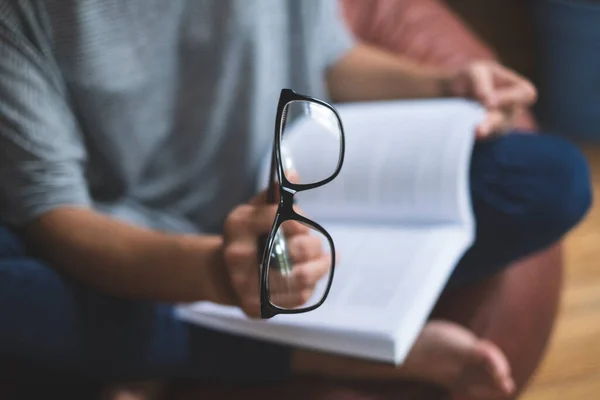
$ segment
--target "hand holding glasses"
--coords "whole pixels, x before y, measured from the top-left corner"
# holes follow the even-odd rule
[[[277,109],[273,152],[267,194],[267,203],[278,204],[278,209],[270,232],[264,239],[263,252],[260,267],[260,306],[261,318],[270,318],[279,314],[295,314],[311,311],[322,305],[328,296],[333,279],[335,266],[335,246],[329,233],[316,222],[297,212],[294,208],[294,195],[299,192],[318,188],[332,181],[339,173],[342,167],[345,149],[344,133],[340,117],[334,107],[320,100],[298,94],[288,89],[282,89]],[[288,251],[288,232],[298,232],[290,224],[302,224],[314,240],[320,241],[324,251],[328,254],[330,261],[311,271],[294,269],[294,260]],[[306,140],[310,140],[311,146],[284,146],[283,141],[285,131],[293,128],[301,129],[302,134],[306,133]],[[315,286],[303,291],[299,302],[297,289],[307,274],[320,274],[321,278]],[[306,161],[308,159],[319,160],[319,168],[304,168],[311,163],[304,162],[297,164],[295,170],[289,167],[290,162],[295,163],[296,158]],[[298,151],[305,151],[310,148],[310,155],[298,154]]]

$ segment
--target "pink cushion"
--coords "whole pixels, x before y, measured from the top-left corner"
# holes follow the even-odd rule
[[[476,37],[448,7],[435,0],[376,0],[372,1],[358,0],[342,0],[346,17],[350,27],[358,37],[368,42],[382,46],[410,58],[435,65],[451,67],[463,66],[466,62],[476,59],[495,59],[495,54]]]

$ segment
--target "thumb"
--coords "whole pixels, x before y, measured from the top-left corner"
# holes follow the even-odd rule
[[[488,108],[495,108],[497,102],[495,98],[494,78],[491,70],[484,64],[478,64],[471,68],[471,82],[475,98]]]

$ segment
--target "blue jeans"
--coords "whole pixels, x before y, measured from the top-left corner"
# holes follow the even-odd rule
[[[39,367],[72,372],[99,379],[144,379],[171,377],[253,382],[286,377],[290,350],[282,346],[236,337],[189,325],[175,319],[171,304],[132,301],[114,298],[94,291],[62,276],[44,262],[29,255],[18,237],[6,228],[0,228],[0,356],[23,361]],[[555,136],[511,134],[494,140],[476,144],[471,163],[471,192],[477,224],[477,239],[457,266],[449,283],[454,288],[473,283],[499,272],[513,261],[545,248],[558,240],[583,218],[591,204],[590,177],[586,161],[580,152],[565,140]]]

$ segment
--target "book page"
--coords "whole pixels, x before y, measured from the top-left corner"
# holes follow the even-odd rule
[[[179,308],[181,319],[236,334],[269,340],[294,346],[396,363],[401,363],[413,344],[453,269],[473,240],[474,226],[470,205],[468,175],[475,126],[484,115],[476,104],[461,100],[408,101],[345,105],[338,108],[346,131],[346,159],[341,173],[334,181],[319,189],[297,194],[300,208],[331,233],[339,258],[330,295],[322,307],[309,313],[277,316],[270,320],[250,320],[237,308],[205,303],[186,304]],[[294,163],[300,171],[313,168],[315,177],[330,162],[314,155],[323,153],[310,151],[315,142],[299,125],[286,132],[285,146],[293,153]],[[266,157],[263,177],[267,176],[270,157]]]
[[[458,99],[449,100],[400,101],[342,105],[338,107],[345,131],[346,143],[345,158],[341,172],[335,180],[322,187],[297,194],[300,207],[312,217],[342,220],[367,221],[377,221],[389,223],[410,223],[414,224],[458,221],[469,217],[469,208],[463,195],[468,192],[468,169],[476,125],[483,117],[483,111],[477,104]],[[325,160],[322,153],[314,148],[321,142],[317,137],[317,133],[305,131],[304,127],[310,125],[301,123],[286,130],[283,144],[290,154],[294,165],[301,175],[319,175],[318,171],[330,171],[331,160]]]
[[[336,247],[341,257],[337,265],[331,292],[323,306],[313,312],[296,315],[279,315],[268,321],[247,319],[238,308],[219,306],[208,303],[198,303],[180,308],[180,314],[185,320],[233,333],[276,341],[294,346],[378,360],[398,364],[402,362],[423,325],[445,282],[456,263],[472,240],[472,231],[460,225],[442,225],[438,227],[420,227],[400,229],[382,226],[332,224],[327,228],[336,239]]]

